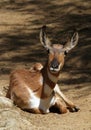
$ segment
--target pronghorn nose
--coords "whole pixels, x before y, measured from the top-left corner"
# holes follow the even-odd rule
[[[56,58],[54,59],[53,59],[50,66],[51,66],[51,68],[57,69],[59,67],[59,63]]]

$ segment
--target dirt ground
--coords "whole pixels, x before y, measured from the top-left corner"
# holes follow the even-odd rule
[[[91,1],[89,0],[51,0],[53,1],[47,0],[46,1],[40,0],[0,0],[0,130],[91,130]],[[51,39],[53,43],[61,43],[65,44],[69,36],[70,37],[74,30],[77,30],[79,34],[79,42],[76,48],[71,51],[67,56],[65,60],[65,65],[62,72],[60,76],[59,84],[61,89],[67,97],[71,99],[80,109],[80,111],[76,113],[71,113],[69,112],[66,114],[51,113],[42,115],[40,114],[33,114],[23,111],[17,107],[12,104],[10,100],[5,98],[6,93],[9,85],[9,77],[10,73],[13,69],[20,68],[25,68],[29,69],[31,65],[38,61],[45,63],[47,55],[46,52],[40,43],[39,39],[39,35],[40,27],[46,24],[48,27],[48,35]],[[6,100],[6,102],[9,102],[8,106],[5,104],[3,104],[3,100]]]

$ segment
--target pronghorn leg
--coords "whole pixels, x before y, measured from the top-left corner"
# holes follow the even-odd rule
[[[56,94],[54,95],[55,97],[55,104],[54,105],[50,107],[50,111],[55,113],[56,112],[60,114],[63,114],[67,112],[67,107],[62,104],[60,97]]]
[[[58,108],[59,112],[62,114],[67,113],[67,109],[61,102],[60,98],[57,98],[56,102],[55,103],[54,107]]]
[[[71,101],[63,94],[59,88],[58,84],[57,84],[54,89],[55,93],[56,93],[63,99],[66,104],[68,109],[70,110],[68,111],[75,112],[79,111],[79,108],[74,105],[72,101]]]

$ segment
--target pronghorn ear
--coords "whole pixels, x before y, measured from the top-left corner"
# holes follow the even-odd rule
[[[40,40],[43,46],[48,50],[50,49],[51,45],[51,43],[49,39],[46,35],[46,26],[44,26],[41,28],[40,35]]]
[[[65,44],[64,48],[66,52],[67,53],[77,45],[79,37],[77,32],[75,32],[72,37],[70,41],[68,41],[66,45]]]

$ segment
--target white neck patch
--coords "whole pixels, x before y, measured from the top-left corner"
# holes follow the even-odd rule
[[[53,75],[47,70],[48,77],[53,83],[57,83],[58,79],[59,78]]]

